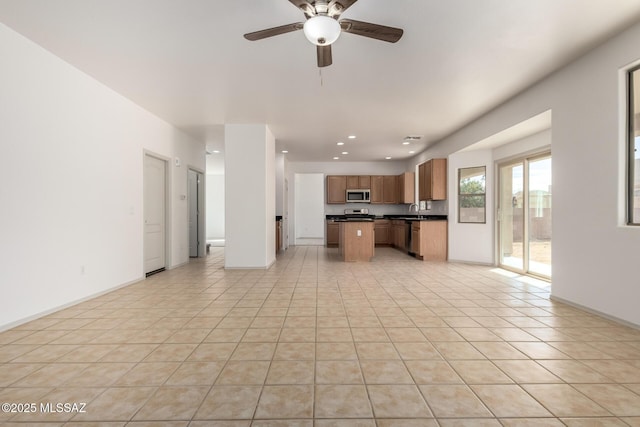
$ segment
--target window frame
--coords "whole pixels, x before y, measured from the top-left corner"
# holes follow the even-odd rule
[[[640,173],[640,170],[636,170],[635,165],[635,100],[634,93],[636,89],[639,90],[637,96],[640,96],[640,88],[635,88],[633,80],[634,73],[640,73],[640,64],[628,69],[626,74],[627,78],[627,169],[627,221],[627,225],[632,226],[640,226],[640,218],[634,220],[635,200],[635,182],[636,174]]]
[[[458,174],[457,187],[458,199],[457,203],[458,207],[458,215],[457,222],[465,224],[486,224],[487,218],[487,189],[486,182],[487,172],[487,168],[486,164],[481,166],[467,167],[462,168],[458,168]],[[461,193],[461,181],[462,171],[469,169],[484,169],[483,177],[484,175],[484,193]],[[463,221],[461,215],[462,201],[465,196],[482,197],[483,201],[483,221]]]

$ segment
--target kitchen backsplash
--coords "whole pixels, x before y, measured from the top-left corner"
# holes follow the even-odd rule
[[[325,204],[325,215],[339,215],[343,214],[345,209],[359,209],[364,208],[368,209],[370,215],[397,215],[409,213],[409,205],[407,204],[396,205],[386,204],[349,203],[349,204],[340,205],[332,204]],[[430,210],[419,211],[422,214],[447,215],[448,207],[447,201],[432,201]],[[411,213],[415,215],[415,208],[413,208]]]

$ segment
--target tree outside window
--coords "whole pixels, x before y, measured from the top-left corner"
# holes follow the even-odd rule
[[[464,168],[459,169],[458,180],[458,198],[459,208],[458,223],[486,223],[486,166],[480,167]]]

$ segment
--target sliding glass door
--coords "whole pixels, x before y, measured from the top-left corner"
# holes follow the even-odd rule
[[[499,207],[498,211],[499,229],[499,263],[502,267],[522,273],[529,273],[549,278],[551,277],[551,200],[552,196],[551,173],[551,154],[547,153],[539,156],[521,159],[499,166]]]

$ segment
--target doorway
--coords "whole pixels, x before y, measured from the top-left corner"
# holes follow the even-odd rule
[[[551,278],[551,251],[552,181],[551,168],[552,164],[551,153],[547,152],[539,155],[518,159],[499,166],[499,196],[498,200],[499,262],[501,267],[521,273],[534,275],[549,279]]]
[[[190,168],[188,171],[188,208],[189,212],[188,216],[189,230],[189,257],[194,258],[202,256],[201,244],[200,237],[204,229],[202,225],[201,211],[204,211],[204,204],[202,199],[203,189],[203,174]]]
[[[148,275],[165,270],[166,265],[166,214],[167,162],[161,159],[145,153],[144,160],[144,240],[144,274]]]

